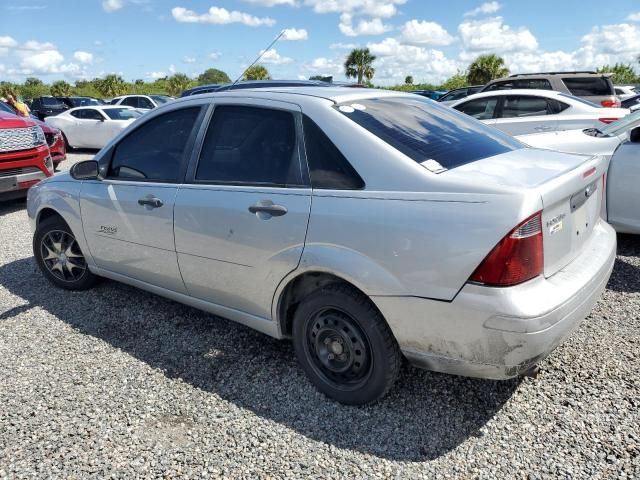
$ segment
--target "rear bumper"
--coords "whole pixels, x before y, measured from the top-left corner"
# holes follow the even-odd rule
[[[601,220],[580,255],[566,267],[549,278],[540,277],[520,285],[506,288],[493,288],[469,284],[465,285],[453,301],[446,302],[410,297],[372,297],[387,320],[405,356],[416,366],[447,373],[494,379],[506,379],[522,374],[542,360],[568,336],[590,312],[606,285],[614,265],[616,249],[616,236],[614,230]]]

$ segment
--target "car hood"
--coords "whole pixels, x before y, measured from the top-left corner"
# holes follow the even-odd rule
[[[6,112],[0,111],[0,128],[21,128],[34,126],[36,125],[35,121],[31,119],[26,117],[22,117]]]

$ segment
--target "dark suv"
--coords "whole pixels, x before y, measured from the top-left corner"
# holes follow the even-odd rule
[[[33,99],[30,106],[31,112],[41,120],[44,120],[45,117],[57,115],[71,108],[58,98],[50,96],[43,96]]]
[[[603,74],[591,71],[582,71],[580,72],[549,72],[526,74],[518,74],[490,81],[480,90],[481,92],[497,90],[514,89],[534,89],[553,90],[580,97],[606,107],[620,107],[620,100],[616,97],[613,84],[610,79],[610,74]]]

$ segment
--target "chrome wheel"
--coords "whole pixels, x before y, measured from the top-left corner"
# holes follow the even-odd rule
[[[60,230],[51,230],[44,235],[40,243],[41,253],[43,264],[54,277],[65,282],[71,282],[78,281],[87,272],[87,264],[75,238],[70,233]]]
[[[356,321],[344,312],[334,307],[330,307],[321,310],[311,317],[307,325],[306,353],[314,368],[325,380],[335,388],[346,390],[357,388],[367,380],[370,374],[372,366],[371,348],[368,339],[359,327]]]

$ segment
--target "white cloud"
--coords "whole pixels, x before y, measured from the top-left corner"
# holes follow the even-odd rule
[[[82,64],[89,64],[93,62],[93,54],[85,51],[75,51],[73,55],[73,58],[77,61]]]
[[[30,40],[16,47],[18,50],[31,51],[40,51],[55,50],[56,48],[52,43],[48,42],[41,42]]]
[[[276,65],[292,63],[293,59],[286,57],[281,56],[276,50],[272,48],[266,51],[261,51],[262,55],[263,54],[259,61],[259,63]]]
[[[304,69],[311,74],[326,76],[340,76],[344,73],[343,62],[337,59],[331,59],[323,57],[316,58],[310,63],[304,65]]]
[[[173,75],[174,74],[176,73],[176,70],[173,64],[171,65],[170,65],[168,69],[169,73]]]
[[[459,25],[458,29],[465,50],[473,52],[491,51],[497,53],[517,51],[531,51],[538,49],[538,43],[534,35],[525,27],[521,27],[513,29],[509,26],[504,24],[502,16],[479,20],[465,21]]]
[[[415,45],[425,45],[444,46],[452,44],[455,39],[439,24],[434,22],[424,21],[419,21],[414,19],[406,22],[402,28],[401,41],[406,44]]]
[[[239,11],[230,11],[224,8],[214,7],[210,7],[206,13],[198,14],[191,10],[181,7],[174,7],[171,11],[173,17],[176,21],[186,23],[228,24],[233,23],[240,23],[253,27],[265,25],[272,26],[277,22],[269,17],[258,17]]]
[[[297,6],[297,0],[244,0],[247,2],[256,5],[266,7],[272,7],[280,5]]]
[[[640,52],[640,27],[636,25],[626,24],[611,25],[597,26],[592,28],[591,32],[581,38],[583,43],[586,47],[591,47],[607,54],[614,54],[635,53]]]
[[[626,17],[626,20],[637,22],[640,22],[640,10],[639,12],[631,13]]]
[[[7,36],[0,36],[0,48],[11,48],[15,47],[18,43],[16,40],[11,37]]]
[[[490,2],[486,2],[482,4],[478,7],[472,10],[465,13],[464,16],[474,16],[490,14],[496,13],[498,11],[502,8],[502,5],[496,1],[492,1]]]
[[[147,79],[154,80],[164,78],[168,75],[163,71],[151,71],[153,72],[148,72],[145,74]]]
[[[408,0],[304,0],[304,4],[312,7],[316,13],[349,13],[355,15],[364,15],[372,17],[387,18],[394,16],[398,13],[397,6],[405,4]]]
[[[288,28],[284,30],[284,33],[281,39],[290,41],[307,40],[308,38],[308,33],[306,29]]]
[[[348,44],[337,42],[339,43],[333,43],[328,47],[331,49],[354,49],[359,47],[359,45],[355,43],[346,43]]]
[[[184,56],[182,60],[183,60],[184,64],[185,63],[191,64],[196,62],[196,57]]]
[[[353,22],[352,15],[348,13],[343,13],[340,17],[339,30],[345,35],[351,37],[365,35],[379,35],[392,29],[393,27],[384,24],[380,18],[374,18],[370,20],[360,20],[354,27]]]
[[[102,6],[105,11],[110,13],[117,10],[121,9],[123,6],[123,0],[103,0],[102,5]]]
[[[219,59],[222,55],[222,52],[218,51],[214,51],[216,52],[211,52],[208,56],[208,58],[215,60]]]

